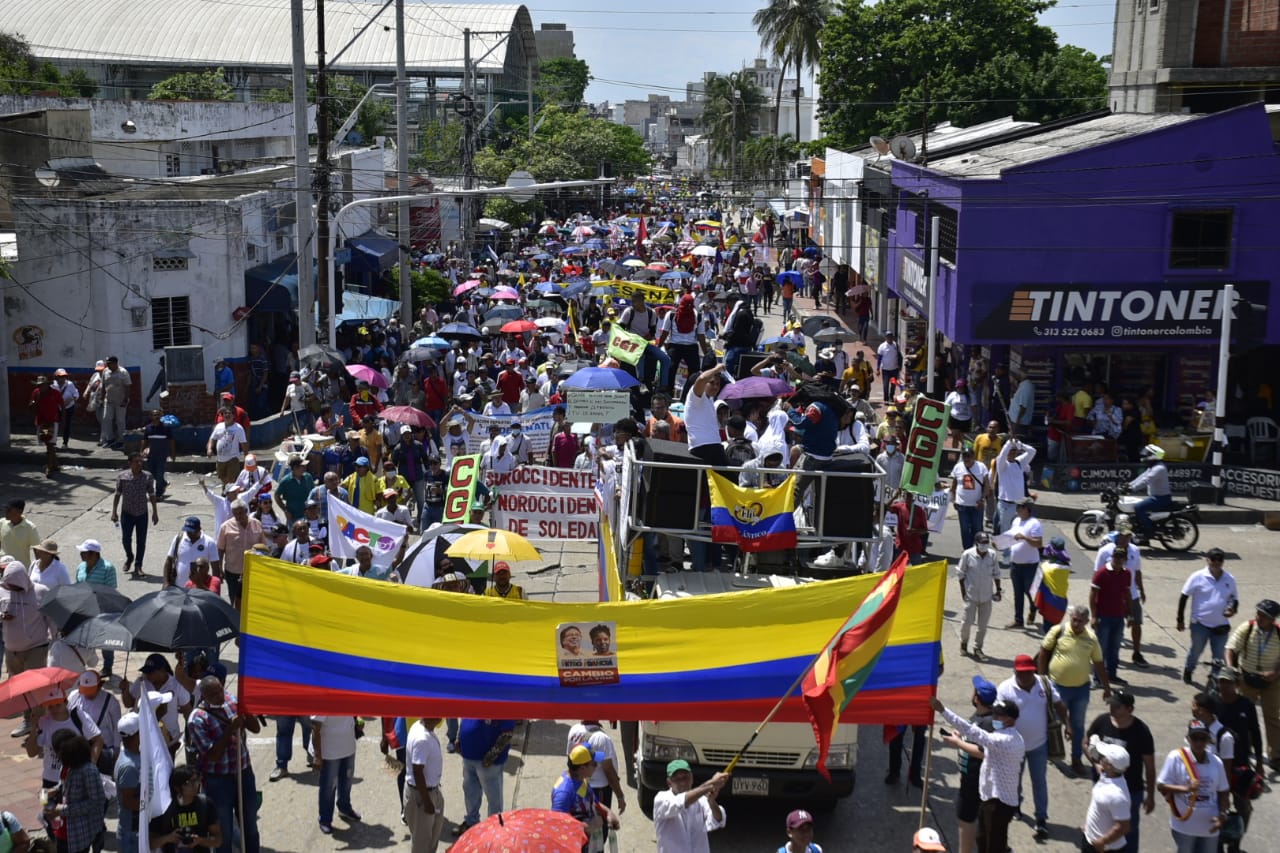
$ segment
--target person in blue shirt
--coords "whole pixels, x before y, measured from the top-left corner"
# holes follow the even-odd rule
[[[606,758],[603,752],[593,752],[585,746],[579,744],[571,750],[567,758],[567,769],[553,788],[551,809],[555,811],[570,814],[584,824],[588,839],[594,834],[599,836],[605,823],[612,830],[620,829],[620,823],[613,811],[599,802],[595,792],[590,785],[590,779],[598,764]],[[584,853],[590,848],[590,839],[583,849]]]
[[[458,750],[463,760],[463,791],[466,811],[463,822],[454,831],[458,836],[480,821],[481,794],[487,802],[487,816],[491,817],[501,812],[504,806],[503,783],[503,769],[507,760],[515,726],[515,720],[477,719],[462,719],[458,737]]]

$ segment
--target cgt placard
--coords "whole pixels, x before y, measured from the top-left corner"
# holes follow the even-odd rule
[[[476,454],[456,457],[453,461],[446,490],[444,512],[441,520],[446,523],[467,523],[470,519],[470,509],[480,476],[481,456]]]
[[[949,416],[949,409],[944,403],[921,396],[916,401],[912,428],[905,447],[901,487],[904,491],[927,497],[932,495],[943,450]]]
[[[534,539],[557,539],[567,541],[592,541],[599,537],[599,515],[594,474],[539,466],[519,466],[509,473],[488,476],[487,483],[498,492],[494,508],[494,526]]]

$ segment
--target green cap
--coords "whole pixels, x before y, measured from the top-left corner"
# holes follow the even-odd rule
[[[682,759],[675,759],[668,763],[666,770],[668,778],[669,777],[682,770],[691,772],[691,768],[688,762]]]

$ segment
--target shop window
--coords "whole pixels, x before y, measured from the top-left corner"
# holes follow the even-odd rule
[[[940,259],[954,265],[956,261],[958,229],[958,215],[954,209],[940,205],[934,205],[931,212],[939,218],[939,255]]]
[[[1226,269],[1231,266],[1233,219],[1234,211],[1230,209],[1174,211],[1170,243],[1171,247],[1169,265],[1170,269]]]
[[[151,299],[153,348],[157,350],[172,346],[186,346],[191,344],[190,307],[188,296],[157,298]]]

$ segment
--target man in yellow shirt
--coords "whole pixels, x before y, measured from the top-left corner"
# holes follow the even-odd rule
[[[1072,432],[1083,432],[1086,427],[1086,419],[1093,407],[1093,399],[1090,391],[1092,384],[1085,381],[1073,395],[1071,401],[1074,409],[1072,428]]]
[[[377,509],[377,501],[381,491],[378,487],[378,479],[370,471],[370,459],[366,456],[362,456],[356,459],[356,470],[342,481],[342,486],[347,492],[350,498],[351,505],[364,512],[373,515]]]
[[[504,561],[497,561],[493,567],[493,584],[485,589],[484,596],[503,598],[514,600],[524,600],[526,596],[522,587],[511,583],[511,572],[509,564]]]
[[[29,567],[32,562],[32,549],[42,541],[38,531],[31,521],[24,517],[25,501],[21,499],[13,499],[6,504],[3,519],[0,523],[0,552],[7,554]]]
[[[1096,636],[1089,626],[1090,611],[1087,606],[1077,604],[1068,607],[1067,616],[1063,623],[1053,626],[1045,636],[1038,657],[1038,670],[1041,675],[1047,674],[1056,687],[1068,709],[1072,731],[1071,737],[1072,769],[1078,776],[1084,775],[1086,768],[1082,761],[1086,715],[1089,698],[1091,675],[1102,684],[1104,702],[1110,697],[1110,686],[1103,662],[1101,646]]]
[[[999,431],[1000,425],[998,421],[992,420],[988,422],[986,432],[980,434],[974,439],[973,446],[976,460],[980,463],[986,465],[994,474],[994,461],[1003,447],[1004,439]],[[993,525],[997,504],[996,500],[987,500],[984,507],[984,517],[987,525],[990,529]],[[994,490],[994,481],[991,482]]]

